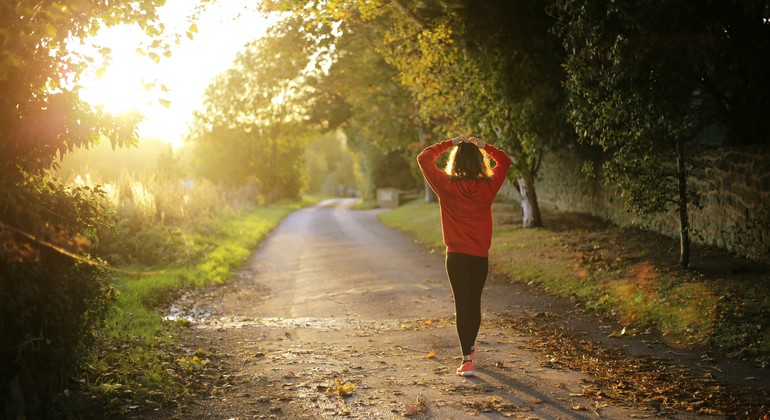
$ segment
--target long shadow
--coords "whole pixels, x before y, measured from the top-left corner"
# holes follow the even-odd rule
[[[509,388],[518,391],[542,402],[536,405],[541,406],[546,405],[558,411],[566,418],[584,419],[595,418],[587,414],[583,414],[568,407],[564,407],[563,403],[555,400],[551,397],[531,387],[525,385],[519,382],[514,378],[498,372],[484,370],[482,374],[491,377],[499,383],[492,383],[480,376],[468,377],[467,380],[475,384],[485,384],[496,391],[493,394],[502,398],[508,402],[516,406],[525,406],[530,407],[533,403],[528,403],[505,389],[499,389],[499,384],[504,384]]]

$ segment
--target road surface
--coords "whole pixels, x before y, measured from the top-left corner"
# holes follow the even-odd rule
[[[591,380],[585,375],[549,362],[530,342],[526,331],[506,327],[510,317],[533,319],[571,311],[571,305],[503,279],[491,278],[484,293],[482,327],[479,337],[475,378],[460,378],[454,372],[460,361],[459,346],[455,333],[452,297],[444,271],[443,256],[415,243],[408,235],[384,227],[375,216],[380,210],[352,211],[352,200],[330,200],[288,215],[229,284],[215,290],[196,306],[196,316],[183,344],[209,362],[201,378],[202,396],[189,404],[160,414],[182,418],[314,418],[401,419],[405,417],[447,419],[486,418],[605,418],[654,417],[656,405],[619,406],[601,398],[588,398]],[[566,315],[573,322],[588,322]],[[686,413],[677,413],[674,417],[687,417]]]

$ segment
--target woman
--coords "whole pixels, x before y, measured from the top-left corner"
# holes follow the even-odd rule
[[[475,374],[473,364],[475,349],[474,344],[481,324],[481,297],[488,270],[488,253],[491,242],[492,226],[491,203],[506,178],[511,162],[510,158],[502,151],[474,137],[468,139],[461,136],[429,146],[422,151],[417,159],[423,175],[439,199],[443,239],[446,246],[446,269],[455,301],[456,326],[464,360],[456,373],[461,376],[471,376]],[[435,163],[436,158],[451,148],[451,152],[445,171],[440,170]],[[488,157],[492,158],[497,164],[491,169]]]

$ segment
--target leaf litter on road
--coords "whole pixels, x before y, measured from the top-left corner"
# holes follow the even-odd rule
[[[571,336],[564,325],[558,319],[504,316],[487,322],[508,330],[514,330],[527,336],[527,348],[538,354],[543,367],[555,369],[570,369],[588,374],[590,378],[586,380],[579,395],[597,401],[610,401],[655,412],[661,415],[672,414],[677,410],[701,414],[762,418],[767,412],[770,393],[766,390],[747,389],[720,384],[709,374],[699,375],[686,366],[671,364],[655,357],[641,356],[629,356],[621,350],[609,349],[591,340]]]
[[[331,381],[325,392],[327,396],[337,396],[341,398],[346,398],[352,396],[356,388],[353,384],[335,378],[333,381]]]
[[[403,416],[409,417],[417,415],[421,415],[426,413],[428,409],[425,398],[421,392],[416,399],[414,403],[409,403],[405,404],[404,409]]]

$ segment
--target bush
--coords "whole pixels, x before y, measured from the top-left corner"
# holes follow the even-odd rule
[[[208,181],[170,180],[155,176],[123,174],[116,182],[104,185],[108,193],[109,204],[114,210],[116,222],[112,228],[102,234],[102,241],[96,252],[111,264],[117,266],[138,265],[147,267],[187,263],[198,257],[197,252],[187,233],[205,233],[219,216],[230,209],[225,194]]]
[[[100,322],[108,304],[113,295],[112,290],[104,281],[104,271],[89,265],[80,263],[73,264],[71,259],[54,251],[41,250],[39,262],[33,263],[9,263],[5,261],[0,266],[0,275],[3,279],[3,286],[0,292],[0,334],[3,338],[0,348],[0,395],[4,396],[2,414],[7,418],[15,418],[23,413],[32,418],[58,416],[62,410],[66,410],[66,404],[57,403],[57,399],[68,386],[68,378],[75,374],[79,365],[82,346],[86,346],[91,338],[91,327]]]
[[[93,326],[100,323],[114,294],[107,284],[105,271],[80,255],[95,238],[80,235],[98,230],[104,221],[104,208],[99,205],[101,191],[87,188],[67,188],[48,179],[31,179],[22,184],[1,189],[0,205],[7,210],[0,217],[0,335],[0,416],[6,418],[26,417],[37,418],[60,417],[67,406],[58,399],[69,385],[68,380],[77,369],[81,347],[89,342]]]

